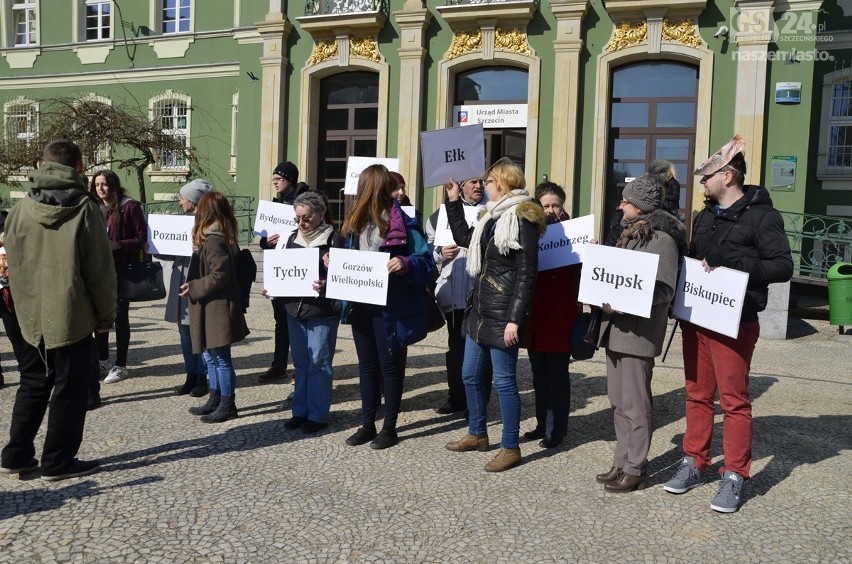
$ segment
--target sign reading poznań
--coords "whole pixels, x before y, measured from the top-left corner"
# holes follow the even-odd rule
[[[730,337],[737,339],[743,303],[749,277],[747,273],[723,267],[714,268],[709,272],[705,272],[701,261],[684,257],[673,306],[673,315],[677,318]]]
[[[286,249],[264,250],[263,276],[264,288],[269,296],[276,297],[300,297],[304,296],[315,297],[319,294],[313,290],[313,282],[319,279],[319,248],[303,248],[301,249]]]
[[[437,220],[434,240],[433,244],[436,247],[456,244],[449,226],[448,218],[445,205],[441,204]],[[465,217],[469,227],[475,226],[480,213],[484,206],[463,206]]]
[[[650,317],[659,258],[656,254],[599,245],[586,244],[583,253],[583,263],[578,300],[584,303],[600,306],[606,302],[616,311],[635,315],[646,318]]]
[[[542,271],[580,263],[582,259],[582,254],[587,242],[594,237],[594,215],[588,215],[571,220],[568,220],[548,226],[544,236],[539,241],[538,270]]]
[[[328,298],[345,300],[362,303],[368,303],[382,306],[386,305],[389,272],[388,271],[389,253],[332,248],[330,252],[326,294]]]
[[[148,219],[148,235],[149,253],[157,255],[186,256],[192,256],[192,233],[195,217],[188,215],[149,214]]]
[[[256,234],[265,237],[275,234],[279,234],[284,238],[298,227],[295,218],[295,211],[292,205],[264,200],[258,201],[258,207],[255,224],[253,229]]]

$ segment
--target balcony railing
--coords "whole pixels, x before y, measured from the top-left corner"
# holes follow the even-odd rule
[[[781,212],[784,222],[784,227],[790,241],[794,264],[794,275],[799,276],[825,279],[828,270],[837,262],[852,262],[852,220],[836,217],[786,212]]]
[[[305,16],[329,15],[380,12],[386,15],[388,10],[387,0],[307,0],[305,4]]]
[[[519,0],[446,0],[445,5],[449,6],[462,5],[490,4],[504,3],[511,2],[516,2]],[[538,5],[538,0],[535,0],[535,4]]]
[[[229,195],[227,198],[232,207],[239,226],[238,240],[241,244],[246,245],[250,244],[253,238],[253,228],[255,216],[253,205],[254,197],[248,196],[237,196]],[[142,204],[145,215],[151,214],[180,215],[184,213],[179,204],[177,199],[170,201],[166,201],[150,202]]]

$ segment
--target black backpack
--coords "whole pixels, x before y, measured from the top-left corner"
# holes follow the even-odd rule
[[[237,276],[244,313],[246,312],[249,306],[252,283],[255,282],[257,273],[257,266],[252,254],[248,248],[244,248],[239,251],[236,262],[237,272]]]

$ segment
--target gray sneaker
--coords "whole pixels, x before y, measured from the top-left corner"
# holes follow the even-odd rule
[[[722,477],[719,489],[711,504],[711,509],[724,513],[732,513],[737,511],[741,502],[741,496],[744,479],[738,474],[731,471],[725,471]]]
[[[684,493],[702,484],[702,472],[695,467],[694,461],[694,457],[684,457],[681,464],[674,477],[664,484],[664,490],[671,493],[680,494]]]

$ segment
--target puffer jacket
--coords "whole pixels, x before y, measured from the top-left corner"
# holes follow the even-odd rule
[[[537,274],[538,262],[538,242],[546,228],[545,217],[540,205],[530,199],[503,213],[517,213],[518,219],[520,249],[510,251],[502,256],[493,242],[496,221],[491,219],[485,227],[480,243],[482,255],[482,268],[475,281],[462,330],[478,344],[505,349],[503,338],[507,323],[513,322],[519,325],[519,342],[523,344]],[[463,204],[460,199],[446,204],[447,214],[454,239],[459,246],[469,247],[474,228],[468,226],[462,208]]]
[[[767,305],[768,285],[772,283],[782,283],[790,280],[794,272],[789,241],[785,233],[782,216],[772,207],[772,201],[766,189],[758,186],[747,185],[741,198],[727,209],[716,212],[715,203],[708,201],[705,208],[697,216],[693,225],[693,235],[689,252],[691,258],[706,260],[711,267],[722,266],[749,273],[749,279],[740,322],[758,320],[758,312],[763,311]]]
[[[297,319],[309,319],[340,316],[341,306],[339,301],[321,295],[317,297],[284,297],[278,298],[283,302],[288,315]],[[334,244],[337,236],[332,229],[318,247],[319,251],[319,279],[323,280],[327,279],[327,271],[322,258]],[[295,249],[304,248],[295,241],[299,231],[297,230],[290,234],[286,244],[286,249]]]
[[[46,161],[29,177],[34,184],[28,195],[11,210],[5,223],[6,245],[11,290],[14,296],[17,316],[24,340],[36,348],[42,340],[47,350],[77,343],[96,329],[107,329],[113,325],[116,311],[117,287],[115,270],[104,220],[95,201],[86,190],[85,182],[72,167]]]

